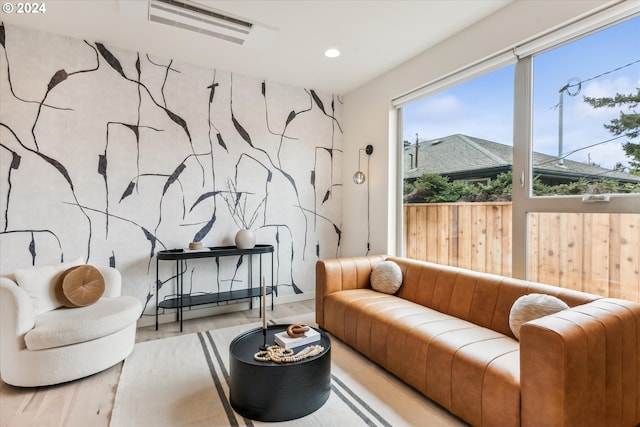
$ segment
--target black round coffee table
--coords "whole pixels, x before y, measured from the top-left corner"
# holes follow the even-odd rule
[[[329,398],[331,387],[331,356],[331,340],[324,331],[320,330],[321,338],[318,344],[325,348],[319,355],[291,363],[262,362],[254,360],[254,354],[259,351],[263,341],[262,327],[242,333],[232,341],[229,348],[230,368],[230,403],[235,411],[246,418],[261,421],[283,421],[295,419],[309,414],[320,408]],[[285,331],[288,325],[270,325],[267,330],[267,345],[274,345],[274,333]],[[296,354],[306,346],[293,349]]]

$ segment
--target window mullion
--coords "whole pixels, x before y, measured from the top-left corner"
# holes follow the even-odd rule
[[[527,270],[527,203],[530,193],[530,181],[532,164],[531,160],[532,132],[532,64],[531,57],[526,57],[519,60],[515,65],[514,92],[513,180],[512,191],[512,276],[516,278],[525,279]]]

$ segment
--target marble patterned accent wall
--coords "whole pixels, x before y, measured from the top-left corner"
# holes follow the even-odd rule
[[[315,260],[340,255],[341,217],[341,97],[218,70],[202,68],[139,52],[125,50],[97,43],[3,25],[0,32],[0,271],[6,273],[22,267],[55,263],[80,257],[91,264],[116,266],[123,274],[123,293],[139,297],[145,305],[145,315],[155,314],[155,301],[150,292],[156,281],[156,251],[187,246],[190,241],[202,241],[205,246],[233,245],[237,229],[224,199],[246,201],[248,214],[256,213],[255,225],[257,243],[274,244],[274,280],[279,296],[314,292]],[[189,261],[185,270],[185,289],[191,292],[222,291],[247,286],[246,257],[230,260]],[[160,299],[175,292],[173,263],[160,269]],[[229,192],[229,179],[238,192]]]

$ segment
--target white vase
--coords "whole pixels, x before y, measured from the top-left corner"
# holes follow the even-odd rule
[[[237,232],[235,237],[235,241],[236,245],[239,249],[251,249],[255,247],[256,237],[255,239],[255,234],[252,230],[246,229],[242,229]]]

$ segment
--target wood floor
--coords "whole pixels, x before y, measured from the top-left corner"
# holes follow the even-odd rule
[[[108,427],[122,367],[122,362],[115,366],[102,372],[83,379],[59,385],[36,388],[22,388],[10,386],[0,380],[0,427]],[[255,309],[184,321],[184,330],[183,334],[251,323],[259,321],[259,311]],[[273,312],[269,311],[269,317],[274,319],[313,312],[315,306],[314,299],[299,302],[276,305]],[[155,331],[155,325],[138,329],[136,341],[139,342],[180,335],[177,323],[161,324],[159,330]]]

